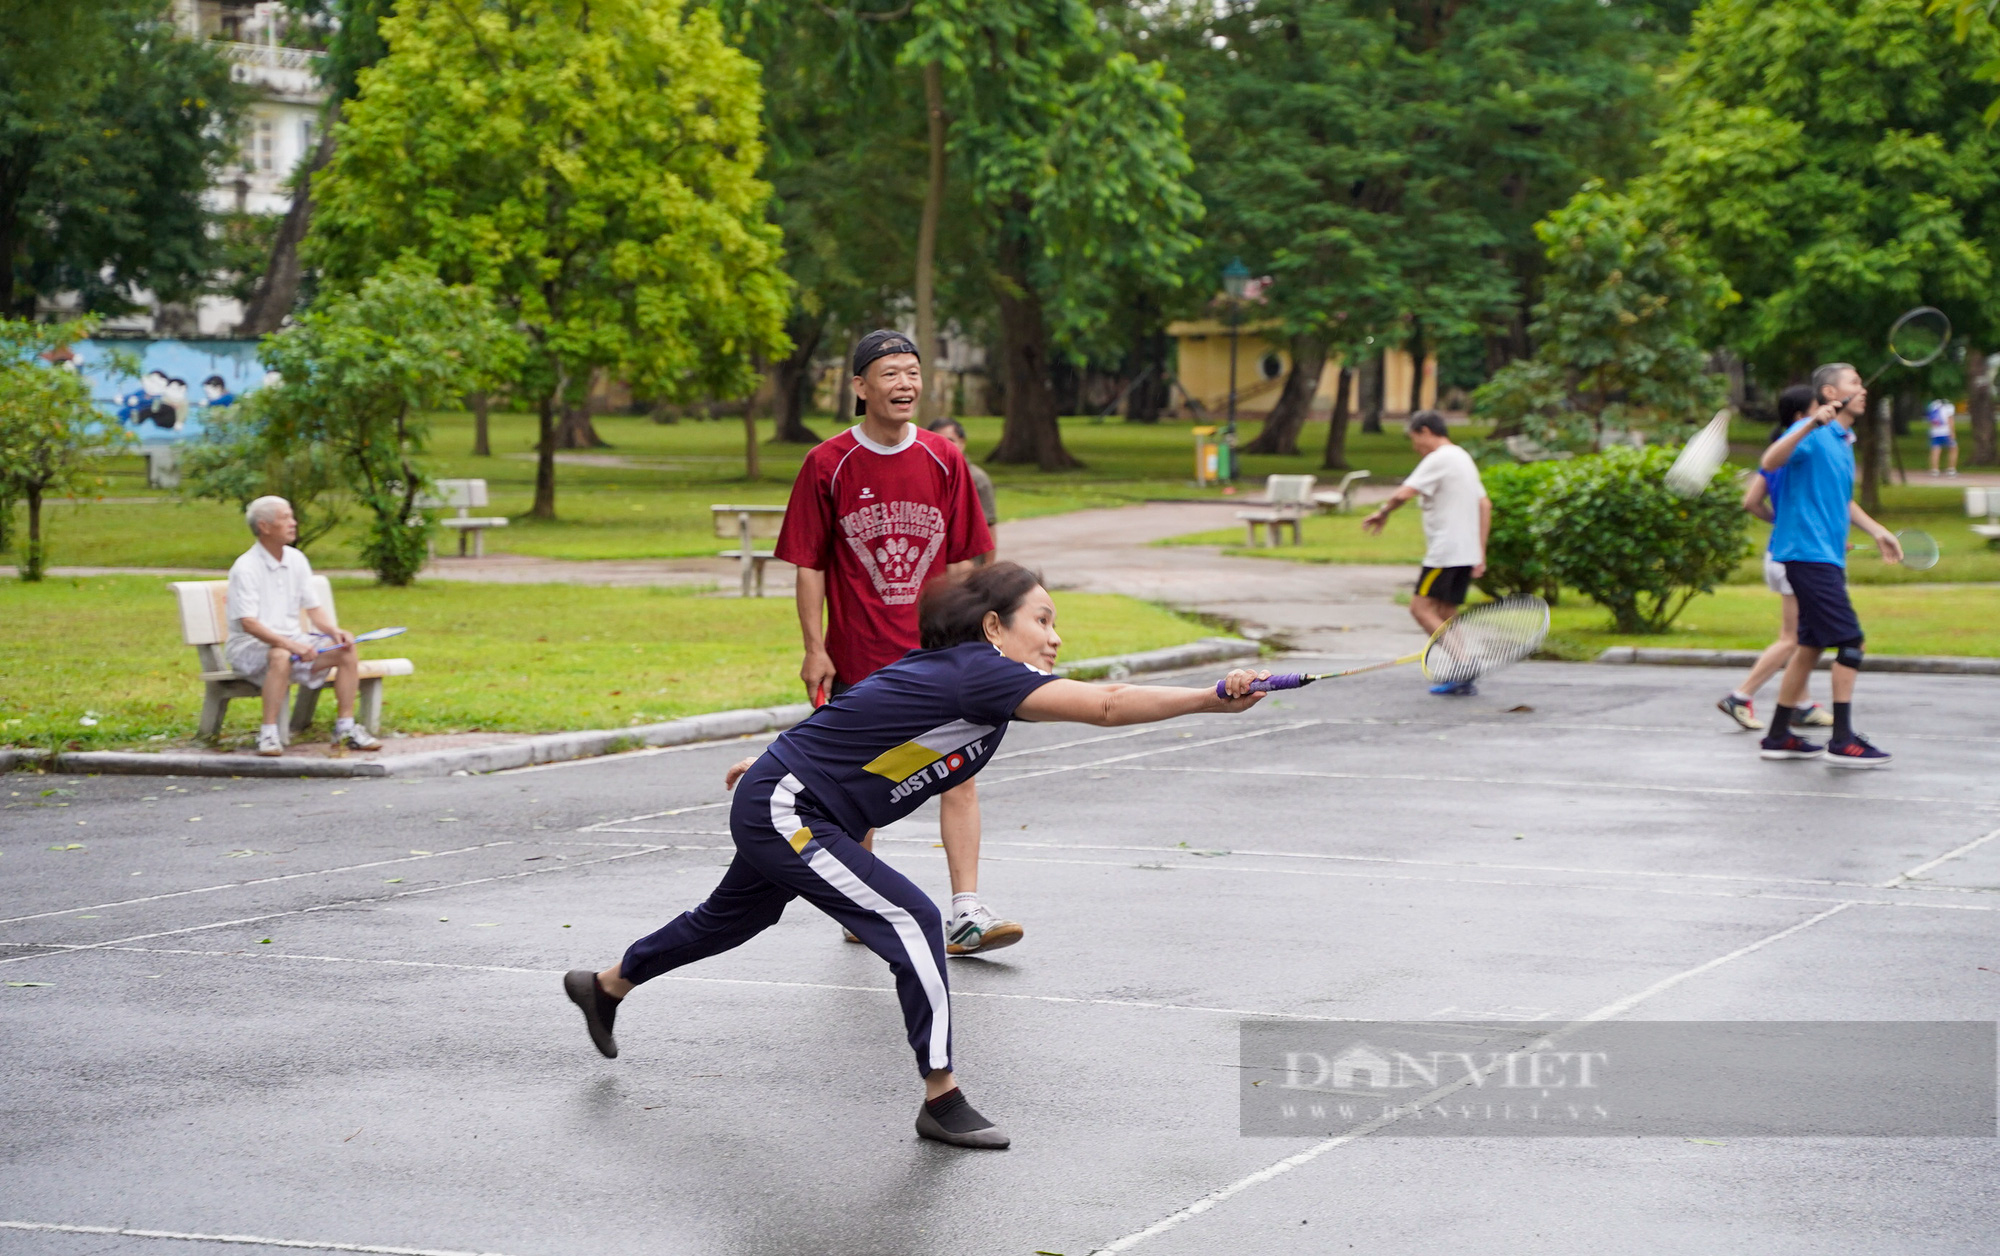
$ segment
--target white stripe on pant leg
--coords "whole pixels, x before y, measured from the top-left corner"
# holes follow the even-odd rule
[[[772,786],[769,804],[770,818],[774,830],[781,839],[788,841],[802,825],[795,812],[796,796],[803,787],[801,782],[794,776],[788,773]]]
[[[935,1071],[949,1066],[949,1002],[946,987],[923,932],[910,912],[882,896],[824,848],[816,848],[807,860],[808,866],[826,882],[856,904],[876,913],[892,926],[899,937],[929,1001],[933,1017],[928,1051],[930,1068]]]

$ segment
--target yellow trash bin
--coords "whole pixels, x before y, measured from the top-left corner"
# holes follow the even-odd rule
[[[1221,480],[1223,472],[1220,462],[1220,443],[1215,439],[1219,429],[1214,426],[1197,426],[1192,429],[1195,445],[1195,473],[1197,486],[1206,486],[1217,483]]]

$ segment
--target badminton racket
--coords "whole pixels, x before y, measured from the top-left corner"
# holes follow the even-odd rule
[[[1730,412],[1726,408],[1718,411],[1707,425],[1689,439],[1665,475],[1664,481],[1669,490],[1684,498],[1698,497],[1706,490],[1727,457]]]
[[[1335,672],[1312,674],[1282,673],[1252,682],[1249,693],[1300,688],[1318,681],[1345,677],[1418,662],[1428,678],[1437,683],[1456,683],[1477,679],[1531,656],[1548,635],[1549,605],[1537,596],[1509,598],[1471,608],[1447,621],[1432,635],[1423,649],[1399,658]],[[1217,696],[1227,697],[1226,680],[1217,682]]]
[[[409,628],[402,626],[377,629],[355,635],[352,641],[356,644],[389,638],[406,633]],[[318,653],[326,654],[336,650],[348,648],[346,642],[318,647]],[[313,633],[309,636],[317,640],[331,642],[333,638],[321,633]]]
[[[1939,562],[1939,550],[1935,540],[1928,532],[1912,529],[1897,532],[1896,537],[1902,549],[1901,565],[1913,570],[1929,570]]]
[[[1891,328],[1888,343],[1890,356],[1864,383],[1863,390],[1871,386],[1892,364],[1915,368],[1928,365],[1944,353],[1952,334],[1951,322],[1943,312],[1933,307],[1920,306],[1905,312]]]

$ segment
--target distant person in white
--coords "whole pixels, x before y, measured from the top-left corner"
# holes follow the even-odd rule
[[[1427,548],[1410,606],[1411,615],[1429,635],[1459,611],[1473,581],[1484,575],[1487,542],[1490,530],[1491,504],[1471,455],[1450,440],[1444,416],[1426,409],[1411,415],[1406,431],[1421,460],[1417,466],[1390,498],[1362,521],[1363,530],[1379,535],[1390,513],[1415,496],[1420,497]],[[1468,697],[1476,692],[1471,681],[1433,686],[1432,693]]]
[[[353,750],[378,750],[381,744],[352,719],[359,685],[359,652],[351,634],[337,627],[318,601],[309,560],[289,543],[297,538],[298,526],[292,507],[282,497],[266,496],[251,502],[245,515],[257,542],[232,565],[228,581],[227,612],[230,633],[224,652],[233,670],[262,686],[262,718],[256,754],[279,757],[285,750],[279,727],[290,684],[318,688],[332,679],[338,700],[334,745]],[[311,633],[301,630],[302,613],[320,631]]]

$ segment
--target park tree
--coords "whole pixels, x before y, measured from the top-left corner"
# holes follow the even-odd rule
[[[1547,267],[1531,330],[1535,356],[1510,362],[1474,393],[1474,411],[1495,420],[1496,430],[1527,434],[1551,449],[1597,451],[1607,428],[1676,434],[1705,417],[1722,395],[1722,380],[1707,370],[1706,334],[1736,295],[1670,225],[1652,226],[1633,197],[1611,193],[1595,180],[1536,228],[1546,250]]]
[[[67,353],[69,344],[90,336],[92,320],[51,324],[0,317],[0,548],[16,500],[26,504],[27,530],[19,565],[20,580],[31,582],[42,580],[47,556],[42,527],[42,507],[47,497],[76,490],[86,481],[85,456],[104,448],[116,448],[128,438],[93,405],[88,380],[75,368]]]
[[[1006,412],[1002,435],[991,461],[1034,464],[1047,471],[1078,464],[1063,446],[1050,376],[1054,355],[1095,335],[1110,317],[1116,298],[1146,276],[1177,282],[1182,261],[1198,243],[1190,230],[1202,209],[1186,180],[1192,168],[1183,131],[1180,92],[1157,63],[1146,64],[1110,45],[1088,7],[1074,0],[924,0],[915,7],[923,26],[900,54],[907,63],[940,66],[953,155],[984,238],[980,261],[997,313]]]
[[[1291,349],[1293,371],[1252,450],[1293,453],[1324,365],[1333,355],[1361,368],[1342,383],[1360,386],[1365,411],[1399,406],[1406,399],[1377,397],[1381,349],[1401,343],[1418,359],[1447,338],[1483,331],[1494,365],[1529,351],[1524,308],[1532,302],[1543,260],[1532,226],[1593,174],[1619,176],[1639,168],[1650,95],[1648,60],[1663,53],[1659,37],[1636,34],[1630,7],[1572,0],[1534,6],[1402,0],[1386,6],[1339,0],[1262,0],[1255,4],[1188,10],[1165,42],[1167,61],[1189,90],[1198,187],[1209,209],[1206,288],[1220,259],[1236,254],[1270,280],[1265,308]],[[1329,466],[1341,465],[1343,432],[1330,433]]]
[[[229,149],[243,97],[220,58],[204,44],[179,37],[167,0],[82,0],[54,5],[43,0],[0,0],[0,315],[33,316],[36,302],[75,292],[89,311],[128,313],[136,290],[148,290],[163,301],[185,300],[201,290],[216,251],[201,197]]]
[[[514,367],[524,347],[479,287],[444,285],[428,262],[409,255],[362,282],[354,292],[327,292],[290,326],[264,339],[259,355],[282,379],[254,394],[252,445],[259,463],[290,471],[300,459],[335,469],[348,494],[372,515],[361,555],[385,585],[410,584],[425,561],[431,523],[417,504],[427,479],[420,460],[428,437],[428,416],[489,376]]]
[[[508,385],[539,411],[538,468],[533,516],[555,517],[555,451],[599,442],[584,408],[593,380],[608,374],[627,380],[639,395],[670,401],[748,395],[756,381],[756,361],[782,355],[788,296],[775,228],[765,220],[757,67],[727,43],[715,11],[667,0],[403,0],[381,28],[390,53],[358,76],[361,89],[337,130],[335,153],[321,179],[307,257],[332,285],[351,287],[406,249],[431,260],[446,281],[481,287],[521,327],[529,345]]]
[[[2000,137],[1983,117],[1994,91],[1979,75],[2000,53],[2000,38],[1989,25],[1972,27],[1964,40],[1921,7],[1860,0],[1716,0],[1697,14],[1688,57],[1674,84],[1673,109],[1659,143],[1662,165],[1648,182],[1683,231],[1711,257],[1744,300],[1722,323],[1727,339],[1765,383],[1776,386],[1802,378],[1819,361],[1850,360],[1868,372],[1884,358],[1887,329],[1903,310],[1926,303],[1944,309],[1971,359],[1990,354],[2000,342]],[[1886,429],[1872,406],[1860,432],[1863,504],[1874,510],[1885,463]],[[1950,387],[1963,365],[1947,360],[1920,376],[1898,370],[1885,385],[1913,400],[1918,386]]]

